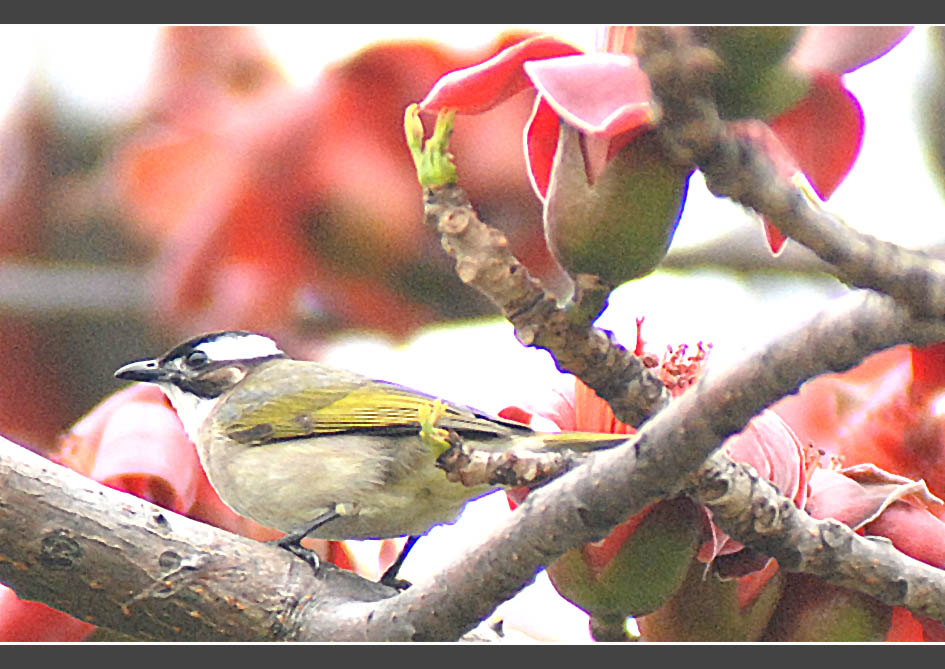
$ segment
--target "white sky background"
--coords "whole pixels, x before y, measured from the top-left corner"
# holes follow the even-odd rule
[[[945,239],[945,204],[925,165],[916,131],[915,93],[926,56],[926,34],[920,27],[887,56],[845,77],[864,109],[867,125],[862,151],[851,173],[829,202],[829,208],[859,230],[908,246],[922,246]],[[829,291],[792,282],[736,281],[725,275],[709,272],[685,275],[658,273],[617,290],[601,323],[632,345],[633,319],[628,314],[647,315],[645,335],[650,341],[675,344],[702,340],[714,343],[713,359],[737,354],[789,326],[795,325],[821,307]],[[41,71],[50,85],[87,114],[112,117],[133,114],[146,89],[153,48],[160,28],[153,26],[42,26],[0,26],[0,120],[14,103],[31,71]],[[505,26],[487,25],[436,26],[428,25],[263,26],[260,30],[292,81],[302,88],[313,85],[322,66],[378,39],[417,37],[435,39],[459,47],[473,48],[489,42]],[[689,245],[752,219],[740,207],[711,197],[694,177],[685,213],[674,243]],[[421,379],[425,365],[392,362],[387,347],[365,342],[338,347],[333,362],[436,392],[437,378]],[[485,388],[495,396],[488,366],[482,367],[474,354],[466,362],[465,379],[486,375],[470,385],[470,397],[450,397],[494,411],[475,396]],[[412,348],[421,361],[455,355],[456,331]],[[529,26],[555,33],[584,48],[594,46],[594,26]],[[521,357],[507,330],[476,332],[475,341],[494,343],[492,355],[504,347]],[[576,609],[562,615],[568,626],[556,638],[587,639],[582,616]],[[457,535],[444,526],[424,541],[435,546],[437,533],[443,535],[441,550],[457,549],[457,536],[468,539],[476,533],[466,529]],[[405,577],[425,572],[419,543],[416,557],[405,565]],[[497,500],[485,517],[492,520],[506,503]],[[526,619],[536,610],[534,600],[523,615]],[[547,586],[534,597],[548,598]]]

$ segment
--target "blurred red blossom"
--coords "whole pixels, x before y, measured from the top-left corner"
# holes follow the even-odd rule
[[[18,599],[14,591],[0,584],[0,642],[60,642],[83,641],[96,630],[95,626],[38,602]]]
[[[50,107],[39,93],[31,90],[6,116],[0,129],[0,263],[14,265],[43,257],[45,243],[48,236],[46,216],[59,184],[55,179],[54,122]],[[43,453],[54,446],[56,435],[70,419],[73,397],[70,391],[42,372],[53,365],[49,334],[43,326],[11,309],[5,309],[0,315],[0,350],[4,351],[4,372],[0,381],[0,429],[3,435],[26,444]]]
[[[525,33],[504,34],[491,46],[473,53],[455,52],[428,41],[379,42],[327,68],[311,90],[301,92],[288,85],[252,29],[236,27],[166,28],[155,74],[155,91],[147,121],[116,154],[114,167],[121,194],[140,234],[158,247],[154,303],[160,319],[184,332],[239,327],[279,334],[308,319],[323,328],[372,327],[399,336],[438,317],[476,314],[474,302],[459,306],[450,296],[456,280],[433,237],[422,230],[422,202],[402,132],[402,109],[444,73],[482,59],[526,37]],[[455,146],[465,186],[479,206],[507,222],[512,247],[540,274],[554,265],[543,245],[530,242],[540,231],[539,210],[529,197],[514,134],[528,113],[525,98],[483,120],[463,121]]]
[[[829,198],[849,172],[858,155],[862,141],[864,122],[863,113],[858,101],[843,84],[842,76],[882,56],[902,40],[912,29],[908,26],[808,26],[803,29],[783,63],[784,67],[797,73],[808,81],[808,89],[802,98],[773,117],[764,119],[773,136],[761,142],[780,172],[788,176],[799,170],[804,173],[818,195],[823,199]],[[778,229],[765,220],[765,232],[771,250],[776,253],[783,247],[784,237]],[[750,136],[768,132],[765,128],[752,128],[736,124],[735,129]]]
[[[778,402],[773,408],[791,424],[802,438],[837,459],[842,467],[870,464],[907,478],[924,480],[932,494],[945,499],[945,422],[941,402],[945,394],[945,366],[943,362],[944,343],[924,347],[899,346],[871,356],[856,367],[844,373],[824,375],[805,383],[799,392]],[[945,509],[937,514],[945,518]]]

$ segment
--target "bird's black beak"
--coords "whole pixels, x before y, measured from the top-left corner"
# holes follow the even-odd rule
[[[125,380],[145,382],[155,382],[160,380],[165,377],[165,372],[158,363],[158,361],[153,359],[132,362],[125,365],[118,369],[114,374],[115,377]]]

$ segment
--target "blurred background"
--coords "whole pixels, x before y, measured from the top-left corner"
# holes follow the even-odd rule
[[[0,346],[5,362],[0,384],[0,433],[42,452],[53,449],[59,434],[119,384],[110,375],[119,364],[154,353],[201,330],[241,327],[274,334],[293,353],[326,356],[366,372],[379,363],[365,353],[408,344],[435,324],[460,323],[495,313],[490,305],[458,282],[433,233],[423,228],[420,192],[401,133],[403,107],[422,97],[443,73],[481,61],[532,31],[551,31],[583,48],[593,47],[595,27],[468,25],[189,27],[73,25],[0,27],[4,66],[0,72]],[[716,358],[733,355],[800,321],[844,289],[818,272],[817,263],[793,244],[776,260],[765,251],[760,223],[738,206],[708,196],[697,175],[665,270],[619,289],[600,322],[632,343],[635,316],[646,315],[645,337],[658,345],[711,341]],[[866,131],[862,151],[850,175],[831,199],[829,208],[859,229],[897,243],[937,251],[945,239],[940,165],[942,139],[940,29],[917,28],[893,52],[844,78],[864,108]],[[507,231],[513,250],[534,273],[553,283],[555,274],[541,236],[541,211],[525,176],[520,134],[534,95],[527,90],[488,114],[459,118],[454,143],[461,182],[484,219]],[[455,346],[455,327],[442,346]]]
[[[181,339],[212,329],[246,328],[271,334],[292,354],[314,357],[495,412],[510,404],[540,406],[554,383],[554,366],[544,352],[522,349],[488,302],[459,282],[434,233],[423,227],[421,193],[402,135],[403,111],[447,72],[477,63],[534,32],[552,32],[587,50],[594,47],[595,26],[423,25],[222,27],[100,26],[0,26],[0,349],[0,434],[42,453],[53,452],[61,435],[82,415],[121,385],[111,372],[129,360],[155,355]],[[672,249],[659,272],[618,288],[598,323],[632,346],[641,315],[649,350],[659,353],[666,345],[711,343],[713,365],[800,324],[846,288],[821,272],[817,260],[791,242],[777,259],[767,251],[760,222],[737,205],[711,197],[696,174]],[[863,232],[945,257],[943,29],[919,27],[887,55],[844,77],[865,112],[865,134],[859,158],[827,207]],[[553,288],[558,274],[543,242],[540,205],[526,178],[521,135],[534,95],[525,91],[485,115],[458,118],[452,144],[462,185],[484,220],[506,231],[512,251]],[[401,575],[419,579],[483,535],[508,508],[504,495],[493,495],[467,508],[464,527],[434,527]],[[541,638],[587,640],[586,616],[546,588],[534,590],[519,618]],[[556,612],[539,624],[535,611]]]

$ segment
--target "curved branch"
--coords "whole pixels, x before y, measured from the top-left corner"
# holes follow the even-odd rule
[[[516,336],[523,345],[545,349],[551,353],[559,369],[576,375],[612,405],[617,416],[625,423],[637,426],[668,404],[670,396],[660,380],[645,366],[642,360],[620,344],[611,332],[588,325],[600,313],[600,308],[592,309],[590,314],[579,304],[568,309],[560,308],[554,295],[549,294],[507,248],[507,240],[501,232],[480,221],[463,190],[454,185],[424,189],[425,220],[441,234],[443,248],[455,258],[457,274],[463,282],[474,287],[491,299],[514,326]],[[589,301],[599,294],[592,289],[586,291],[590,296]]]
[[[649,77],[654,96],[663,111],[659,131],[668,152],[677,162],[697,166],[705,175],[707,187],[715,195],[729,198],[762,214],[785,235],[801,243],[834,268],[833,275],[852,286],[873,289],[891,296],[905,304],[918,317],[945,317],[945,262],[859,232],[815,204],[794,184],[778,175],[770,159],[747,140],[735,136],[718,114],[709,83],[718,59],[712,51],[692,42],[690,30],[682,27],[640,28],[637,45],[640,65]]]
[[[879,537],[863,537],[847,526],[831,519],[817,520],[795,506],[791,500],[779,494],[772,484],[748,467],[722,457],[717,453],[700,469],[699,486],[694,497],[712,509],[714,522],[755,549],[777,559],[779,566],[787,570],[812,574],[832,583],[865,593],[889,605],[903,606],[941,621],[945,618],[945,582],[943,570],[911,558],[896,550],[887,539]]]

